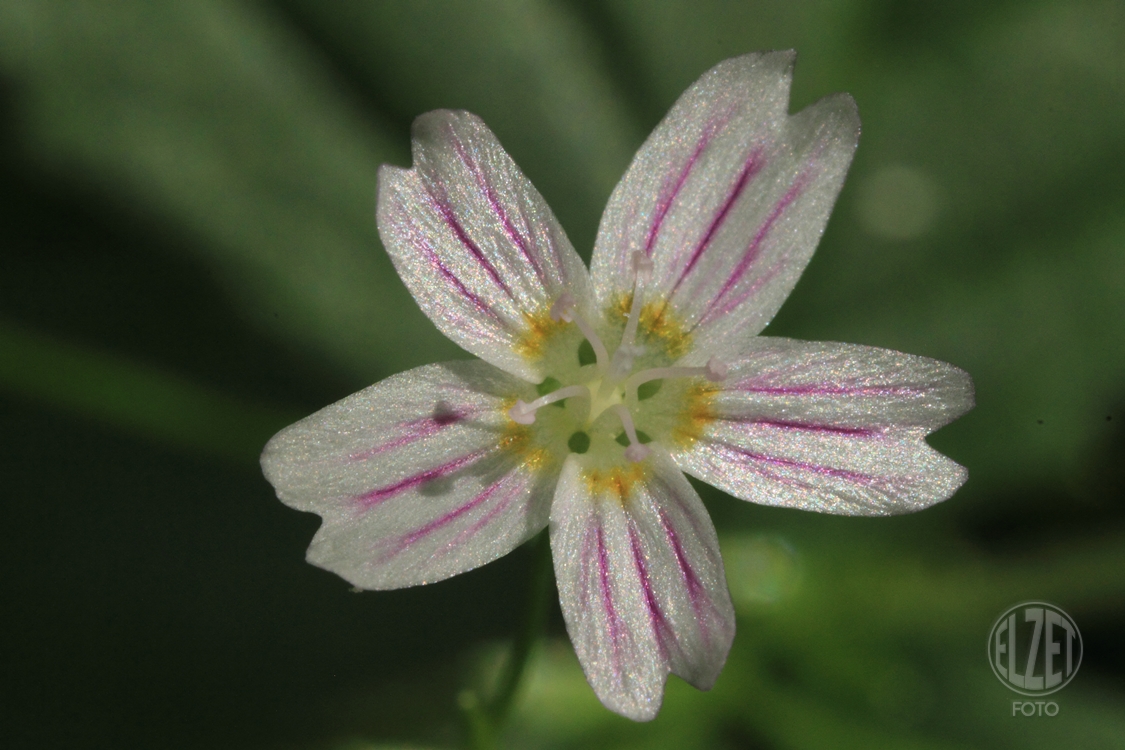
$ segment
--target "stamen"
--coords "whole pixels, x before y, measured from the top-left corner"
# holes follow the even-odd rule
[[[609,370],[603,384],[603,390],[610,389],[627,377],[633,366],[634,359],[645,352],[644,347],[636,344],[635,340],[644,297],[643,293],[645,285],[651,277],[654,263],[640,251],[635,251],[632,255],[632,264],[634,272],[634,284],[631,307],[621,341],[613,356]]]
[[[640,251],[635,251],[632,256],[633,267],[635,276],[631,307],[626,326],[618,351],[625,350],[627,355],[643,353],[643,350],[636,353],[634,343],[643,301],[643,294],[644,288],[652,273],[653,263]],[[630,367],[625,370],[631,369],[631,361]]]
[[[635,426],[627,409],[621,403],[610,407],[618,416],[621,421],[630,444],[625,450],[626,459],[632,462],[638,462],[643,460],[648,456],[651,451],[648,447],[639,442]]]
[[[632,263],[634,271],[640,281],[647,283],[651,278],[654,267],[653,261],[640,251],[635,251],[632,255]]]
[[[568,292],[564,292],[556,301],[552,306],[550,310],[550,317],[555,321],[563,321],[568,323],[573,321],[573,313],[576,308],[576,304],[572,296]]]
[[[724,380],[730,368],[716,357],[711,357],[704,367],[675,367],[653,368],[641,371],[628,378],[623,387],[626,393],[631,393],[636,398],[636,389],[642,384],[649,381],[659,379],[702,376],[713,382],[719,382]]]
[[[576,396],[590,397],[590,390],[585,386],[577,385],[558,389],[537,399],[530,403],[519,400],[509,409],[508,413],[511,419],[520,424],[529,425],[535,423],[535,413],[539,408],[564,399]]]
[[[713,355],[708,361],[705,367],[706,371],[706,377],[713,382],[720,382],[725,379],[729,371],[729,366]]]
[[[592,327],[577,311],[577,305],[573,297],[568,292],[564,292],[552,306],[550,312],[551,318],[556,321],[574,322],[591,345],[594,351],[599,372],[604,373],[609,363],[608,351]]]

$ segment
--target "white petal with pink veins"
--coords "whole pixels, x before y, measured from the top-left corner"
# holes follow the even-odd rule
[[[537,383],[545,375],[519,351],[519,343],[528,330],[527,315],[545,315],[564,290],[589,314],[588,273],[548,206],[480,119],[467,112],[440,110],[418,117],[413,128],[413,169],[384,166],[379,175],[378,223],[380,236],[398,272],[422,308],[444,334],[469,351],[514,374]]]
[[[308,560],[365,589],[391,589],[436,581],[479,566],[507,553],[546,526],[557,472],[538,472],[504,439],[511,427],[502,406],[528,385],[486,363],[475,361],[430,365],[393,376],[320,411],[280,432],[269,442],[262,456],[263,471],[285,504],[321,515],[324,520],[308,551]]]
[[[569,633],[588,680],[604,705],[634,720],[651,720],[660,708],[666,676],[674,672],[700,689],[711,688],[726,658],[734,633],[734,618],[714,528],[697,494],[663,450],[658,448],[638,467],[619,467],[624,471],[644,472],[634,483],[593,482],[575,455],[565,463],[551,513],[551,541],[562,608]]]
[[[942,362],[886,350],[854,345],[760,338],[731,363],[729,373],[709,403],[710,418],[694,444],[674,457],[683,470],[740,498],[758,503],[853,515],[882,515],[916,511],[948,497],[967,479],[965,469],[927,446],[924,436],[973,407],[973,387],[967,373]]]
[[[708,357],[761,331],[781,306],[814,252],[851,160],[858,139],[859,122],[854,103],[848,95],[829,96],[792,117],[787,114],[793,52],[744,55],[719,64],[689,88],[642,147],[609,202],[600,227],[592,262],[592,276],[599,302],[604,305],[632,287],[631,257],[638,250],[654,262],[654,274],[645,299],[663,299],[697,343],[688,361],[705,362]]]

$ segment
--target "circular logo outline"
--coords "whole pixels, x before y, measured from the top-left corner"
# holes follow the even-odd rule
[[[1074,619],[1064,610],[1055,604],[1041,600],[1029,600],[1014,605],[1008,608],[995,620],[990,629],[986,645],[986,654],[991,669],[999,681],[1011,691],[1030,697],[1041,697],[1055,693],[1067,686],[1077,674],[1081,665],[1084,654],[1084,646],[1080,631]],[[993,651],[994,640],[998,628],[1011,614],[1031,606],[1038,606],[1050,608],[1064,617],[1073,628],[1078,645],[1078,657],[1070,674],[1060,684],[1049,689],[1033,690],[1026,690],[1012,684],[1006,676],[998,671]]]

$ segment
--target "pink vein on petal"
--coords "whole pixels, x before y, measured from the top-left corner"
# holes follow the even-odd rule
[[[729,112],[725,117],[713,119],[706,124],[693,151],[686,161],[674,183],[670,186],[666,184],[657,203],[653,221],[648,232],[644,248],[645,255],[651,257],[654,246],[668,212],[686,183],[700,157],[714,138],[717,131],[724,127],[729,117]]]
[[[429,203],[432,210],[439,215],[449,229],[506,295],[511,299],[515,299],[511,290],[480,248],[476,245],[458,220],[451,206],[448,202],[448,197],[443,194],[439,195],[436,187],[427,187],[427,193],[430,199]]]
[[[687,558],[686,552],[666,512],[662,509],[658,509],[660,520],[669,544],[674,552],[681,574],[683,581],[688,593],[700,632],[705,644],[710,641],[710,633],[707,624],[709,618],[704,610],[706,605],[710,605],[710,598]]]
[[[605,612],[612,646],[612,659],[615,676],[620,677],[622,660],[620,639],[622,635],[623,625],[614,604],[610,578],[608,554],[605,543],[603,530],[599,522],[596,526],[597,558],[599,581],[599,591],[601,595],[602,605]]]
[[[766,164],[766,160],[762,157],[765,149],[759,146],[752,151],[744,163],[722,204],[719,208],[674,285],[671,292],[673,295],[693,269],[724,223],[734,205],[747,187]]]
[[[643,550],[634,523],[631,519],[628,528],[633,557],[634,566],[641,584],[642,593],[653,634],[657,642],[662,659],[667,660],[669,656],[668,640],[675,642],[674,635],[671,635],[671,628],[664,613],[659,604],[654,593]]]
[[[410,233],[409,240],[419,254],[426,258],[432,268],[442,275],[449,282],[481,313],[504,325],[504,323],[490,305],[469,289],[465,285],[442,261],[426,238],[424,232],[415,231]]]
[[[786,211],[804,191],[809,181],[808,171],[799,176],[776,204],[759,227],[744,252],[742,257],[720,290],[711,302],[701,318],[700,323],[709,318],[716,304],[721,300],[742,280],[748,270],[759,258],[765,241],[776,223]]]
[[[785,267],[788,260],[788,254],[784,254],[752,283],[745,289],[727,300],[722,305],[715,307],[719,300],[715,298],[705,313],[696,324],[692,326],[691,331],[697,327],[729,314],[740,306],[748,299],[753,296],[762,288],[771,282]]]
[[[384,562],[397,555],[418,541],[447,525],[490,500],[497,491],[506,484],[509,477],[505,476],[493,484],[486,487],[469,501],[437,518],[410,532],[399,537],[392,549],[384,555]],[[456,548],[478,532],[511,504],[512,500],[523,488],[523,483],[516,483],[514,487],[510,486],[508,492],[501,495],[499,501],[472,526],[464,530],[449,545],[450,550]]]
[[[497,515],[504,512],[512,503],[526,489],[526,483],[520,483],[513,486],[491,510],[480,518],[473,526],[461,532],[452,542],[451,546],[458,546],[474,536],[495,519]],[[529,506],[525,505],[522,514],[526,515]]]
[[[791,420],[782,420],[759,418],[748,418],[725,416],[717,416],[716,419],[725,422],[754,427],[763,427],[775,429],[817,432],[857,437],[870,437],[883,434],[883,430],[875,428],[843,426]]]
[[[793,459],[782,458],[754,452],[725,442],[716,441],[712,444],[719,448],[721,452],[758,462],[788,468],[794,468],[825,476],[829,476],[864,485],[879,484],[880,478],[858,472],[805,462]]]
[[[395,496],[419,486],[426,482],[446,476],[466,466],[470,465],[490,452],[486,450],[481,450],[458,458],[439,466],[414,475],[388,486],[371,490],[360,495],[355,498],[364,508],[371,508]]]
[[[756,377],[738,382],[723,389],[729,391],[779,396],[847,396],[851,397],[862,396],[923,396],[929,389],[914,385],[876,385],[868,386],[831,383],[815,383],[788,385],[774,385],[763,383],[761,378]]]
[[[405,446],[432,436],[447,428],[460,422],[472,414],[472,412],[459,412],[454,409],[447,413],[436,414],[432,416],[400,423],[398,427],[404,430],[401,434],[375,446],[348,456],[348,460],[353,461],[365,460],[391,450]]]
[[[500,201],[495,189],[485,175],[478,162],[468,154],[461,140],[450,125],[449,130],[450,140],[459,159],[462,163],[473,175],[492,212],[497,218],[504,229],[505,233],[532,267],[541,283],[545,283],[545,278],[541,267],[538,261],[530,251],[526,240],[515,227]]]

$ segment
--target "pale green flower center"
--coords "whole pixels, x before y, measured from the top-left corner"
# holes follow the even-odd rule
[[[725,376],[726,367],[714,358],[704,367],[674,367],[671,361],[681,355],[683,346],[670,346],[662,312],[646,322],[644,289],[652,264],[635,256],[636,279],[627,314],[622,322],[620,312],[606,311],[596,326],[583,318],[569,294],[562,295],[551,308],[551,319],[571,324],[552,335],[542,357],[548,374],[539,387],[540,397],[529,402],[520,399],[508,412],[514,422],[530,426],[535,444],[560,460],[570,453],[583,454],[588,467],[603,468],[643,460],[651,450],[646,445],[653,441],[671,444],[676,434],[690,438],[696,422],[703,417],[702,399],[708,392],[706,381],[719,381]],[[620,342],[612,354],[602,341],[618,337]],[[677,342],[687,339],[680,333]]]

